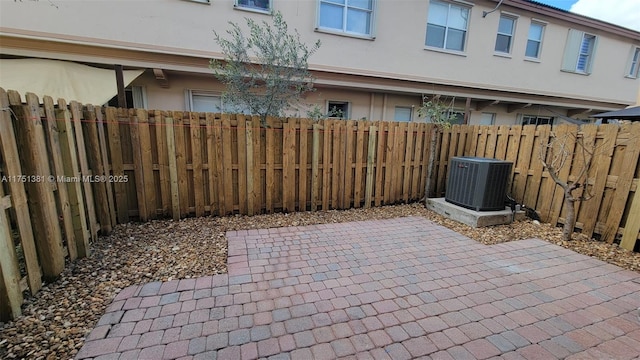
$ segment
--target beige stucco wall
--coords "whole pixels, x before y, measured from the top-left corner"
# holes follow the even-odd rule
[[[321,87],[303,97],[298,108],[287,111],[287,115],[292,116],[306,117],[308,112],[315,104],[326,112],[328,101],[349,102],[350,110],[349,119],[385,120],[389,121],[394,120],[395,106],[413,107],[413,121],[425,121],[416,114],[422,99],[418,96],[379,92],[362,91],[347,89]],[[148,109],[161,110],[190,110],[184,93],[189,90],[204,91],[220,94],[224,91],[224,86],[211,74],[168,73],[170,87],[166,88],[161,87],[150,70],[146,72],[131,84],[143,87],[146,94]],[[482,113],[495,113],[495,125],[509,125],[519,123],[521,115],[549,116],[556,117],[556,124],[563,121],[557,118],[558,114],[566,116],[566,110],[560,108],[535,105],[527,108],[509,112],[507,105],[500,104],[489,106],[480,110],[475,110],[471,104],[469,124],[474,125],[480,124]],[[455,111],[465,111],[465,99],[456,99],[452,105],[449,99],[442,99],[447,106],[451,105]]]
[[[317,0],[274,0],[274,9],[282,12],[290,27],[298,29],[303,40],[308,43],[321,39],[323,46],[311,59],[310,68],[411,79],[446,84],[619,103],[634,103],[638,100],[639,80],[623,77],[632,43],[640,46],[640,38],[633,40],[599,30],[511,8],[505,4],[496,12],[482,19],[482,12],[496,6],[494,1],[477,0],[471,9],[466,52],[462,56],[424,49],[428,1],[406,0],[377,0],[375,41],[315,31]],[[270,20],[268,15],[233,9],[233,0],[216,0],[206,4],[185,0],[121,1],[96,0],[88,1],[56,0],[55,7],[46,1],[21,1],[1,0],[0,17],[1,33],[40,37],[80,43],[97,43],[107,46],[208,57],[219,56],[218,48],[213,39],[213,29],[223,34],[230,21],[242,23],[245,16],[260,20]],[[588,76],[561,72],[560,66],[569,27],[589,32],[600,36],[592,74]],[[519,15],[511,58],[497,57],[493,51],[500,10]],[[533,17],[547,23],[540,62],[525,61],[524,52],[529,24]],[[369,110],[355,107],[353,115],[369,116]]]

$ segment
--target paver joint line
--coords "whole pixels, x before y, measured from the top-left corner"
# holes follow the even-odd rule
[[[76,359],[103,358],[165,358],[252,359],[263,357],[300,359],[348,357],[379,358],[492,358],[640,358],[640,275],[573,252],[537,239],[485,246],[422,218],[408,217],[387,220],[228,232],[229,273],[198,278],[148,283],[124,288],[113,300],[77,355]]]

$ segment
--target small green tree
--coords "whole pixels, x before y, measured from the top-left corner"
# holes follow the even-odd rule
[[[288,28],[280,12],[275,12],[271,24],[265,21],[258,23],[247,17],[246,22],[249,31],[247,36],[238,24],[229,21],[231,28],[225,32],[231,37],[227,40],[214,31],[216,41],[221,48],[224,55],[223,61],[211,59],[211,67],[219,80],[228,87],[223,94],[223,102],[226,110],[239,112],[248,111],[252,114],[259,115],[264,126],[268,116],[283,116],[286,109],[292,108],[306,92],[313,90],[313,78],[308,69],[308,58],[320,48],[319,40],[310,48],[302,42],[297,31],[292,34],[288,33]]]
[[[453,98],[450,104],[446,104],[437,97],[430,99],[423,95],[423,105],[417,110],[419,117],[425,117],[428,122],[435,124],[435,125],[431,130],[431,137],[429,151],[429,159],[427,171],[427,177],[425,187],[425,206],[429,197],[431,185],[431,181],[433,176],[433,168],[434,168],[438,134],[444,129],[448,129],[456,118],[452,111],[454,100]]]

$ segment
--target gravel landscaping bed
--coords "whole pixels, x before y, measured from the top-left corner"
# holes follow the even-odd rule
[[[561,229],[527,220],[507,225],[475,229],[444,218],[424,208],[423,204],[410,204],[368,209],[355,209],[343,211],[312,212],[253,216],[209,217],[176,221],[166,220],[118,225],[110,236],[102,237],[92,245],[92,256],[70,264],[56,282],[47,285],[34,297],[29,297],[23,306],[24,315],[15,321],[0,325],[0,358],[59,359],[72,358],[82,346],[84,337],[91,331],[113,297],[122,289],[131,285],[154,281],[165,281],[178,278],[190,278],[226,272],[227,243],[224,233],[229,230],[294,226],[413,216],[421,216],[454,230],[484,244],[492,244],[535,237],[634,271],[640,271],[640,253],[634,253],[584,237],[568,242],[561,241]]]

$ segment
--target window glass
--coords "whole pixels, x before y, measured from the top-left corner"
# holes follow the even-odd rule
[[[222,111],[221,97],[216,95],[197,93],[193,92],[191,95],[191,111],[198,112],[212,112],[217,113]]]
[[[267,11],[270,10],[270,1],[268,0],[237,0],[237,6],[241,7],[250,8]]]
[[[427,28],[425,41],[425,45],[427,46],[460,51],[464,51],[469,13],[469,9],[458,5],[432,0],[429,6],[427,20]]]
[[[413,108],[409,107],[396,106],[395,108],[394,119],[395,121],[404,122],[410,122],[412,119],[412,109]]]
[[[636,48],[633,54],[629,73],[628,75],[632,77],[637,78],[639,73],[640,63],[640,48]]]
[[[495,113],[487,113],[483,112],[481,115],[480,121],[480,125],[493,125],[495,121]]]
[[[370,33],[370,18],[369,13],[359,10],[352,9],[348,9],[347,16],[347,31],[352,32],[364,34]]]
[[[373,0],[320,0],[319,17],[319,27],[355,34],[364,35],[372,35],[373,8],[374,6]]]
[[[590,63],[593,50],[593,45],[595,41],[595,36],[591,35],[585,34],[580,47],[580,51],[576,68],[577,71],[586,72],[589,66],[589,61]]]
[[[513,34],[515,22],[515,19],[505,16],[501,16],[499,22],[498,32],[496,38],[495,51],[500,52],[506,53],[510,53]]]
[[[343,29],[343,7],[323,2],[321,6],[320,26],[323,27],[337,29]]]
[[[327,116],[331,118],[347,119],[349,115],[349,103],[347,102],[333,101],[329,101],[328,103]]]

